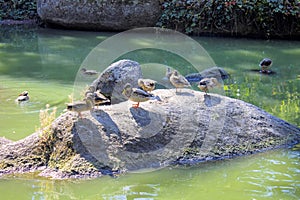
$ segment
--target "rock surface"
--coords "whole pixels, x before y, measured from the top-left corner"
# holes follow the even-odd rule
[[[111,104],[114,104],[122,102],[127,100],[127,99],[122,93],[124,87],[126,83],[130,83],[133,87],[138,87],[137,83],[139,78],[142,78],[142,71],[140,66],[137,62],[129,60],[121,60],[112,64],[102,72],[96,80],[92,83],[96,88],[98,90],[107,97],[111,100]]]
[[[138,27],[150,27],[155,25],[161,13],[160,5],[158,0],[106,0],[89,1],[87,0],[82,1],[64,0],[37,0],[37,11],[42,20],[48,24],[69,28],[81,29],[102,30],[119,31],[126,30]]]
[[[55,120],[50,127],[33,134],[22,140],[14,142],[1,142],[0,149],[0,174],[5,174],[41,170],[40,175],[56,178],[72,178],[97,177],[106,174],[118,173],[124,170],[136,170],[148,168],[155,168],[172,164],[202,162],[212,160],[228,158],[255,153],[279,147],[287,147],[300,142],[300,129],[282,120],[271,115],[255,106],[242,101],[214,94],[206,95],[204,93],[185,89],[176,94],[174,89],[160,89],[153,92],[161,97],[162,102],[154,101],[143,102],[137,109],[131,107],[132,102],[127,101],[110,106],[97,107],[93,111],[82,113],[84,118],[78,118],[76,113],[67,112]]]

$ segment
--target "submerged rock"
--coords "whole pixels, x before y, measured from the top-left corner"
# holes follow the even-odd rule
[[[153,90],[154,94],[160,96],[163,102],[155,101],[142,102],[139,108],[131,108],[132,102],[127,101],[110,106],[97,107],[91,112],[83,112],[83,118],[78,118],[75,113],[67,112],[55,120],[49,128],[33,134],[20,141],[3,143],[0,147],[0,174],[14,173],[41,170],[40,175],[56,178],[77,178],[96,177],[128,170],[138,170],[148,168],[156,168],[170,164],[204,162],[210,160],[230,158],[255,153],[280,147],[289,147],[300,142],[300,129],[272,115],[249,103],[215,94],[206,95],[202,92],[193,91],[188,89],[182,89],[181,93],[175,94],[175,89],[167,90]]]
[[[204,78],[212,78],[212,77],[216,78],[219,82],[223,82],[224,79],[228,79],[230,76],[230,75],[227,71],[220,67],[214,67],[201,71],[203,72],[198,73],[194,73],[186,75],[185,78],[191,83],[198,82]]]

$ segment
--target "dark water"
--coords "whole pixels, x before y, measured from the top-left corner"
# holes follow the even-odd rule
[[[300,153],[299,148],[278,150],[231,160],[201,164],[191,167],[173,167],[151,172],[129,173],[116,178],[106,177],[94,180],[79,180],[57,181],[41,178],[33,174],[7,177],[0,179],[1,199],[144,199],[296,199],[300,199]],[[78,70],[82,65],[90,62],[87,58],[89,54],[98,44],[117,33],[106,33],[34,29],[15,29],[1,27],[0,34],[0,135],[13,140],[17,140],[31,134],[40,126],[39,117],[40,110],[45,108],[46,104],[58,108],[57,115],[62,112],[69,97],[74,92],[72,87],[85,84],[82,78],[78,77]],[[119,43],[109,46],[106,52],[99,52],[100,55],[114,55],[110,60],[117,60],[123,58],[133,59],[141,63],[144,76],[155,79],[159,81],[163,79],[165,66],[172,66],[184,74],[193,73],[208,68],[210,64],[222,67],[231,74],[231,78],[224,81],[224,89],[221,93],[234,98],[238,98],[258,106],[278,117],[298,126],[300,125],[300,61],[300,41],[272,41],[240,39],[199,37],[194,39],[208,52],[208,57],[204,51],[198,52],[193,49],[185,49],[182,55],[191,55],[190,59],[199,63],[198,68],[172,52],[150,48],[134,50],[127,52],[117,52],[121,48]],[[258,73],[260,60],[265,57],[273,59],[273,65],[271,69],[274,73],[270,75]],[[14,101],[17,95],[24,90],[29,90],[30,101],[24,104],[16,104]],[[106,67],[105,60],[99,55],[99,59],[93,60],[91,68],[100,71]],[[129,38],[128,43],[148,46],[151,41],[133,40]],[[171,48],[185,48],[185,45],[175,44]]]

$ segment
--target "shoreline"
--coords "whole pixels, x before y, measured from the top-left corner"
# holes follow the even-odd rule
[[[101,32],[108,32],[104,30],[83,29],[85,28],[80,29],[74,28],[67,28],[65,27],[63,28],[59,26],[48,26],[42,21],[38,18],[34,19],[16,20],[12,19],[8,19],[0,20],[0,26],[21,26],[38,27],[55,29],[68,30],[73,31],[73,30],[78,31],[82,31]],[[217,37],[238,38],[246,38],[250,39],[269,40],[279,40],[296,41],[300,41],[300,34],[287,37],[274,36],[269,38],[265,38],[265,37],[259,34],[255,34],[255,33],[247,35],[242,35],[238,34],[234,35],[234,36],[227,33],[218,32],[214,33],[207,32],[203,32],[201,33],[188,35],[188,36],[193,37],[199,37],[203,36],[208,37]]]
[[[20,20],[6,19],[4,20],[0,20],[0,25],[34,25],[38,26],[37,20],[35,19]]]

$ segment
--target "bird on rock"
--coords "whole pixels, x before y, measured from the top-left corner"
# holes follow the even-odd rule
[[[180,88],[191,87],[190,83],[189,83],[185,77],[180,74],[179,73],[177,70],[174,70],[171,74],[170,79],[169,79],[172,84],[176,89],[176,94],[177,92],[177,88]]]
[[[198,83],[198,87],[200,90],[205,92],[207,96],[207,91],[208,93],[210,89],[221,86],[221,85],[216,78],[212,77],[210,78],[204,78]]]
[[[261,69],[261,71],[259,72],[264,73],[270,73],[269,69],[272,65],[272,60],[268,58],[264,58],[260,63],[259,65]]]
[[[154,90],[155,88],[156,81],[155,81],[151,79],[138,79],[138,86],[142,89],[147,92],[150,92]]]
[[[172,71],[170,67],[167,67],[166,70],[165,76],[169,79],[172,74]]]
[[[18,102],[24,102],[29,100],[28,91],[23,91],[23,92],[19,94],[15,101]]]
[[[81,112],[92,110],[94,106],[94,99],[93,94],[88,94],[85,100],[85,101],[76,102],[67,104],[67,110],[76,112],[78,113],[78,117],[82,118]]]
[[[91,93],[94,100],[94,105],[97,106],[105,104],[110,102],[111,101],[98,90],[96,90],[96,87],[92,85],[90,85],[86,91],[85,94],[86,97],[89,93],[90,95]]]
[[[154,96],[154,95],[147,92],[141,89],[137,88],[132,88],[131,84],[129,83],[127,83],[124,87],[122,94],[130,100],[134,102],[138,102],[135,104],[133,104],[133,108],[138,108],[140,102],[144,102],[150,100],[156,100],[161,101],[161,100],[159,96]]]

